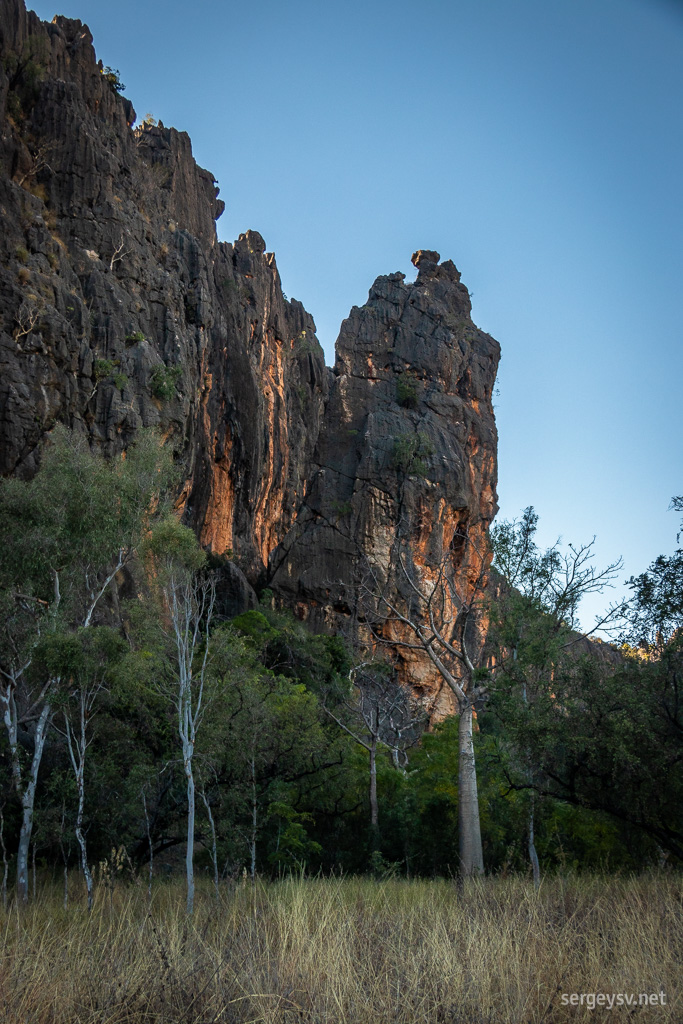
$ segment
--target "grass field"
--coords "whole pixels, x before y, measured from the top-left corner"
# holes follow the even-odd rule
[[[179,882],[158,883],[150,907],[145,887],[119,885],[112,891],[100,887],[91,917],[79,902],[63,910],[60,890],[46,887],[23,914],[13,905],[0,915],[2,946],[0,965],[0,1019],[3,1023],[204,1024],[223,1022],[342,1024],[559,1024],[566,1021],[683,1021],[683,878],[672,873],[629,879],[598,877],[545,880],[538,894],[525,878],[488,879],[466,885],[462,891],[448,881],[297,879],[225,889],[218,902],[209,888],[199,890],[193,922],[184,917],[184,890]],[[589,1009],[586,995],[636,995],[636,1005]],[[637,1006],[639,993],[665,993],[665,1006]],[[583,1006],[564,1005],[573,993],[585,993]]]

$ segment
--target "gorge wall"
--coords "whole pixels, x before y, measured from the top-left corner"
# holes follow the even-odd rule
[[[471,322],[469,296],[454,265],[428,250],[414,254],[418,278],[408,285],[399,273],[377,278],[363,308],[354,308],[340,330],[334,369],[326,369],[311,314],[283,296],[275,258],[257,232],[247,230],[233,245],[217,241],[215,222],[224,210],[214,178],[194,162],[188,135],[153,123],[134,127],[135,112],[97,60],[88,28],[62,16],[44,24],[18,0],[0,0],[0,473],[31,476],[53,424],[60,421],[112,456],[125,450],[141,427],[156,426],[175,447],[184,478],[176,502],[208,550],[228,556],[236,609],[253,599],[251,588],[269,584],[280,600],[318,628],[335,628],[350,613],[346,594],[362,557],[381,567],[399,520],[408,524],[418,565],[433,565],[465,525],[480,541],[496,510],[496,433],[491,401],[500,347]],[[423,666],[406,662],[403,675],[431,699],[434,713],[446,713],[449,704]],[[477,566],[462,563],[457,571],[473,575]]]

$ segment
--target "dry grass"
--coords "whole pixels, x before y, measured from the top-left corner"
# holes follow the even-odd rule
[[[3,945],[0,963],[0,1020],[13,1023],[78,1022],[82,1024],[205,1024],[223,1022],[343,1024],[559,1024],[566,1021],[683,1021],[680,965],[683,961],[683,893],[680,876],[669,874],[631,879],[592,878],[547,880],[537,895],[526,879],[490,879],[458,889],[446,881],[291,880],[225,891],[218,906],[208,888],[199,892],[195,917],[189,924],[184,916],[184,893],[178,882],[158,885],[150,912],[143,888],[100,889],[91,918],[81,905],[62,910],[58,890],[47,889],[23,915],[14,906],[0,920]],[[666,1007],[597,1009],[562,1005],[561,993],[650,993],[664,990]]]

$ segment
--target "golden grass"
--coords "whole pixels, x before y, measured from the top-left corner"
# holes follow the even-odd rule
[[[373,881],[361,879],[292,879],[225,890],[217,904],[208,887],[198,890],[195,916],[189,924],[184,913],[184,891],[178,882],[157,885],[150,910],[144,888],[100,889],[92,916],[79,904],[62,910],[59,890],[47,888],[23,914],[13,905],[0,919],[0,1020],[14,1024],[162,1024],[277,1024],[296,1021],[311,1024],[561,1024],[566,1021],[683,1021],[683,892],[681,876],[669,874],[627,879],[594,877],[546,880],[537,894],[526,879],[488,879],[466,885],[463,892],[447,881]],[[563,993],[656,993],[667,994],[664,1007],[595,1009],[562,1005]]]

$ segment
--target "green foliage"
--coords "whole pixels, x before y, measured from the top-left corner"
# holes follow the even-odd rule
[[[61,426],[54,429],[44,453],[40,472],[31,482],[16,479],[0,480],[0,581],[7,596],[18,587],[34,601],[46,601],[45,608],[54,602],[56,572],[60,582],[59,615],[77,619],[100,572],[107,574],[106,569],[139,543],[151,522],[172,477],[172,458],[153,432],[140,432],[137,441],[130,446],[125,456],[106,461],[90,449],[85,438],[73,435]]]
[[[394,469],[406,475],[425,476],[428,470],[427,461],[434,453],[434,447],[428,436],[422,432],[404,433],[394,438],[391,453],[391,464]]]
[[[299,811],[284,801],[275,800],[268,807],[267,816],[276,826],[276,834],[272,849],[268,856],[269,863],[279,868],[300,868],[313,856],[322,852],[320,844],[310,839],[306,831],[305,824],[314,821],[310,813]]]
[[[124,93],[125,87],[121,80],[119,70],[105,65],[101,70],[102,75],[116,94]]]
[[[679,547],[671,556],[660,555],[650,566],[646,572],[628,581],[634,595],[629,627],[622,638],[632,643],[655,644],[661,647],[683,627],[683,548]],[[683,513],[683,496],[674,496],[671,501],[670,509]],[[683,521],[676,538],[679,543],[683,532]]]
[[[294,349],[297,355],[306,355],[320,352],[320,346],[314,335],[310,334],[304,329],[300,333],[294,341]]]
[[[396,400],[402,407],[410,409],[416,409],[418,405],[418,389],[416,379],[405,371],[396,378]]]
[[[94,375],[97,382],[107,379],[113,374],[115,365],[112,360],[104,359],[96,359],[94,365]]]
[[[128,376],[122,373],[117,373],[113,375],[113,381],[114,385],[118,390],[123,391],[128,383]]]
[[[182,367],[168,367],[161,365],[155,368],[150,377],[149,385],[152,395],[161,401],[171,401],[177,394],[177,383],[182,375]]]
[[[137,331],[127,335],[126,334],[125,341],[128,344],[133,344],[140,343],[145,341],[145,334],[141,331]]]
[[[202,550],[193,531],[188,527],[181,524],[175,515],[169,515],[159,521],[141,546],[142,557],[150,553],[158,566],[178,566],[193,573],[205,567],[207,559],[206,553]]]
[[[16,258],[21,264],[26,263],[29,257],[29,252],[24,246],[20,245],[16,247],[15,254]]]

